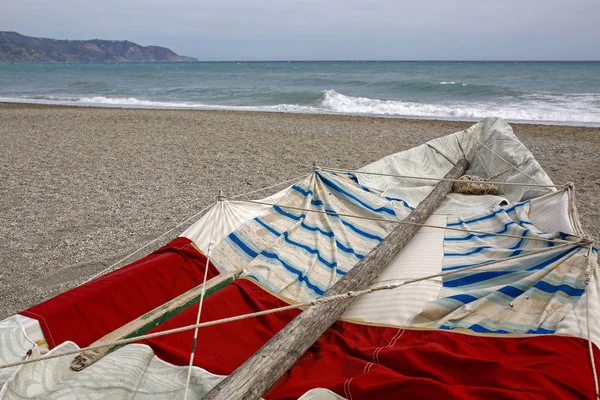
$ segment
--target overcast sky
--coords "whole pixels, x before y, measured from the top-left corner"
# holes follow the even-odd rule
[[[0,30],[12,30],[26,35],[68,39],[91,39],[130,40],[143,45],[160,45],[168,47],[180,54],[196,57],[202,60],[286,60],[387,59],[410,60],[600,60],[600,0],[332,0],[51,0],[0,0]]]

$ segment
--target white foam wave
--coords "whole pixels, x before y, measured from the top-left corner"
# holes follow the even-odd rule
[[[261,106],[243,106],[213,105],[191,102],[163,101],[142,100],[133,97],[125,98],[111,98],[102,96],[88,97],[67,97],[45,96],[42,98],[8,98],[0,97],[0,102],[12,102],[34,104],[43,104],[87,106],[93,107],[96,106],[134,108],[175,109],[193,109],[216,110],[260,111],[283,112],[316,113],[320,110],[314,107],[290,104],[269,105]]]
[[[498,116],[510,121],[553,123],[600,126],[600,94],[537,94],[520,98],[517,103],[511,98],[500,99],[496,102],[437,104],[375,99],[360,97],[347,96],[332,90],[326,90],[319,103],[313,106],[292,104],[240,106],[216,105],[182,101],[159,101],[138,99],[133,97],[123,98],[116,98],[100,96],[88,97],[66,97],[46,96],[42,98],[0,98],[0,102],[22,102],[26,103],[137,108],[224,110],[303,113],[324,114],[342,114],[445,119],[476,120],[491,116]]]
[[[336,113],[381,115],[392,116],[465,119],[479,119],[489,116],[500,116],[507,120],[535,122],[560,122],[567,123],[600,124],[600,95],[591,94],[555,96],[551,99],[546,96],[538,96],[522,100],[517,103],[504,102],[486,103],[469,103],[435,104],[375,99],[347,96],[329,89],[325,94],[322,102],[324,107]]]
[[[467,84],[465,83],[451,81],[447,82],[445,81],[439,82],[440,85],[456,85],[467,86]]]

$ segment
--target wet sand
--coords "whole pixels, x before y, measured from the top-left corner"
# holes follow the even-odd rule
[[[472,122],[342,116],[212,111],[146,110],[49,106],[0,103],[0,319],[19,311],[76,285],[163,233],[214,201],[219,189],[231,195],[277,183],[310,172],[313,160],[324,166],[354,169],[392,153],[419,145],[430,139],[467,128]],[[511,124],[516,134],[531,151],[555,183],[575,182],[578,206],[584,229],[598,241],[600,237],[600,128],[522,124]],[[137,255],[143,256],[182,231],[185,226]],[[274,193],[273,189],[256,196]]]

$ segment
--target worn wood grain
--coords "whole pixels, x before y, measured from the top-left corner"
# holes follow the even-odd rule
[[[328,328],[338,319],[355,299],[351,298],[310,307],[295,318],[284,328],[274,336],[259,350],[235,371],[203,397],[204,400],[214,400],[258,399],[296,362],[321,335]],[[359,262],[327,292],[325,296],[338,294],[353,290],[365,289],[375,280],[397,254],[411,239],[418,230],[420,226],[402,224],[397,227],[363,259]],[[435,188],[404,221],[420,224],[425,222],[451,190],[452,182],[440,181]],[[455,179],[463,175],[468,165],[467,160],[460,160],[445,177]]]

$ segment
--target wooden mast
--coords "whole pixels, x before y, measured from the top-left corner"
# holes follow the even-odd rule
[[[342,314],[355,299],[351,298],[310,307],[296,317],[243,364],[202,398],[205,400],[215,400],[258,399],[275,383]],[[373,282],[392,260],[395,256],[412,238],[419,229],[418,225],[400,224],[364,258],[360,261],[323,296],[339,294],[354,290],[366,289]],[[440,181],[433,190],[404,221],[419,224],[424,223],[437,208],[452,188],[452,181]],[[444,178],[448,179],[458,179],[467,169],[468,161],[462,158]]]

